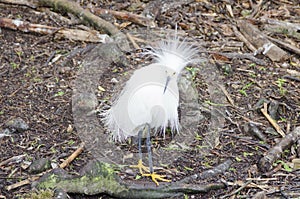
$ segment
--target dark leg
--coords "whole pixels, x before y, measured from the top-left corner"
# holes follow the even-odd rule
[[[154,182],[155,182],[157,186],[159,185],[158,180],[166,182],[170,182],[172,181],[164,178],[167,176],[157,174],[154,172],[153,167],[152,155],[151,144],[150,130],[150,125],[146,123],[147,129],[148,127],[147,136],[146,142],[148,154],[149,167],[150,173],[148,174],[143,174],[143,176],[147,176],[151,177]]]
[[[142,160],[142,148],[141,150],[142,136],[143,130],[140,130],[138,134],[138,145],[139,159]]]
[[[138,149],[139,157],[138,164],[136,165],[132,165],[129,167],[134,168],[138,168],[141,175],[142,173],[142,176],[144,172],[142,171],[149,172],[149,169],[145,166],[143,165],[142,158],[142,149],[141,147],[142,143],[142,139],[143,129],[141,129],[138,134]]]
[[[153,164],[152,157],[151,142],[150,130],[150,125],[148,124],[146,125],[148,129],[147,134],[146,143],[147,147],[148,157],[149,165],[150,173],[153,173]]]

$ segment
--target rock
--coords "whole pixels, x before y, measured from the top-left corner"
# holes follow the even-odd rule
[[[32,163],[29,168],[29,173],[33,174],[37,174],[47,170],[51,168],[51,161],[47,158],[43,158],[39,159],[33,162]]]
[[[19,118],[16,118],[12,119],[5,123],[5,125],[9,130],[10,128],[11,133],[15,133],[16,132],[21,133],[29,129],[29,127],[27,123],[21,118],[17,117]]]
[[[11,136],[12,132],[13,133],[10,129],[7,128],[3,130],[0,130],[0,139],[6,136]]]
[[[57,188],[56,190],[55,188],[54,194],[54,198],[57,199],[69,199],[70,197],[63,189]]]

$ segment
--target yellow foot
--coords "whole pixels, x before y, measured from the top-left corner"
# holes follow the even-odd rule
[[[143,176],[144,172],[142,171],[149,172],[149,168],[143,165],[143,163],[141,159],[139,160],[137,165],[131,165],[130,168],[138,168],[141,175],[142,174]]]
[[[165,182],[171,182],[171,180],[165,179],[166,176],[165,175],[161,175],[157,174],[154,172],[152,173],[146,174],[142,174],[142,176],[147,176],[151,177],[153,182],[156,183],[157,186],[159,186],[159,184],[157,180]]]

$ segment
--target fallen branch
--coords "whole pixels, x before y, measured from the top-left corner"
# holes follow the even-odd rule
[[[105,34],[100,34],[96,31],[87,31],[75,29],[59,28],[44,25],[38,24],[31,24],[31,23],[18,20],[14,20],[6,18],[0,18],[0,27],[5,28],[7,28],[24,32],[30,32],[42,34],[54,34],[58,37],[62,37],[67,39],[80,41],[93,42],[98,42],[105,43],[109,40],[109,36]]]
[[[288,134],[283,138],[282,137],[281,141],[268,151],[266,155],[261,158],[258,165],[261,171],[265,172],[270,170],[271,169],[274,162],[281,157],[281,155],[285,149],[286,149],[296,142],[300,139],[300,127],[296,127],[292,132]]]
[[[112,10],[97,8],[90,8],[90,11],[95,14],[97,15],[106,14],[110,14],[117,18],[118,19],[122,20],[126,20],[143,26],[150,27],[155,27],[156,25],[152,19],[144,17],[140,15],[132,14],[134,13],[116,11]]]
[[[36,8],[37,6],[35,1],[37,0],[0,0],[0,3],[14,4],[18,5],[22,5],[27,6],[32,8]]]
[[[240,29],[240,30],[247,40],[250,41],[253,46],[262,52],[262,54],[267,56],[273,61],[280,61],[285,60],[288,58],[288,54],[283,50],[267,39],[267,37],[255,26],[248,22],[244,20],[241,20],[237,23]]]
[[[33,5],[38,8],[39,7],[50,7],[55,11],[66,13],[70,13],[74,15],[79,19],[81,23],[94,27],[97,30],[102,31],[113,37],[123,51],[129,51],[130,49],[128,42],[125,35],[121,32],[112,24],[100,18],[93,14],[88,10],[83,8],[78,4],[76,2],[65,0],[31,0],[25,1],[27,0],[23,0],[19,3],[19,5],[23,4],[24,5],[28,4]],[[15,3],[18,1],[12,1],[9,3]],[[8,3],[6,2],[10,0],[5,0],[5,2],[3,3]],[[0,0],[0,2],[4,1],[4,0]]]
[[[300,39],[300,32],[299,34],[300,28],[300,24],[298,23],[290,23],[290,22],[274,20],[274,19],[265,18],[260,20],[264,25],[263,25],[263,29],[269,32],[282,34],[285,35],[298,39]]]
[[[224,173],[225,171],[229,169],[233,162],[231,159],[228,159],[228,160],[222,163],[211,169],[205,171],[201,173],[192,175],[184,178],[185,179],[180,180],[179,183],[187,183],[193,180],[200,180],[209,178],[213,178],[220,174]]]

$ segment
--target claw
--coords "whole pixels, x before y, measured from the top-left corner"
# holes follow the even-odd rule
[[[151,177],[153,182],[158,186],[159,186],[159,184],[157,180],[165,182],[171,182],[171,180],[165,179],[166,176],[165,175],[161,175],[154,172],[152,173],[146,174],[142,174],[142,176],[144,176]]]
[[[149,168],[143,165],[143,163],[141,159],[139,160],[137,165],[131,165],[130,168],[138,168],[141,175],[142,174],[143,176],[144,172],[142,171],[149,172]]]

